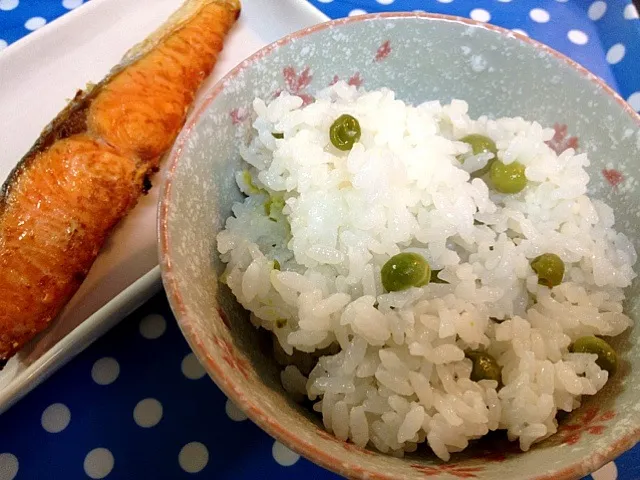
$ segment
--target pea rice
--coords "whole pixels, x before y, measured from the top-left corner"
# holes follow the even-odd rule
[[[553,130],[520,118],[469,118],[465,101],[455,100],[445,106],[434,100],[413,107],[401,101],[388,88],[369,92],[340,82],[318,93],[315,102],[305,107],[301,98],[284,94],[268,103],[255,99],[254,138],[240,150],[247,167],[237,175],[237,184],[247,198],[235,204],[224,229],[217,237],[219,253],[227,266],[223,278],[256,325],[273,332],[288,364],[281,373],[284,388],[296,397],[311,399],[327,430],[339,438],[398,456],[417,450],[423,442],[443,461],[489,431],[501,429],[524,450],[557,431],[556,413],[578,408],[582,395],[594,395],[606,384],[609,373],[598,366],[596,354],[569,352],[570,345],[581,336],[616,336],[633,324],[623,311],[624,290],[635,276],[636,251],[625,235],[614,230],[614,211],[602,201],[587,197],[587,155],[569,149],[557,155],[545,142],[552,138]],[[381,270],[390,257],[408,251],[422,256],[440,281],[392,292],[384,290]],[[462,138],[474,133],[494,140],[499,159],[505,167],[517,161],[524,167],[526,187],[518,193],[503,194],[493,189],[489,172],[478,176],[494,157],[490,151],[474,154]],[[349,151],[332,147],[328,132],[335,119],[347,113],[358,120],[362,135]],[[550,288],[540,283],[531,261],[543,254],[557,254],[566,267],[561,284]],[[490,354],[500,368],[501,383],[491,379],[472,380],[471,351]],[[302,355],[312,363],[294,361]]]

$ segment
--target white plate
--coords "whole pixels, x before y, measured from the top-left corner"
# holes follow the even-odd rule
[[[67,100],[88,82],[98,82],[130,47],[143,39],[166,19],[181,4],[182,0],[93,0],[5,49],[0,55],[0,184],[32,145],[42,129],[64,106]],[[36,338],[11,360],[0,374],[0,412],[5,410],[161,288],[156,246],[156,215],[157,187],[148,194],[118,227],[107,243],[81,288],[48,330]],[[228,38],[216,68],[201,90],[205,91],[239,62],[266,44],[296,30],[327,20],[327,17],[304,0],[244,0],[242,15]],[[160,172],[153,183],[159,183]]]

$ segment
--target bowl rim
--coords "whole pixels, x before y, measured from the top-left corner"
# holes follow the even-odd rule
[[[420,19],[438,22],[458,23],[491,31],[509,38],[515,38],[547,53],[577,71],[580,75],[596,85],[607,95],[611,96],[621,108],[640,128],[640,115],[617,93],[600,78],[572,59],[544,44],[527,36],[502,27],[452,15],[422,12],[382,12],[335,19],[296,31],[262,48],[241,62],[228,72],[205,93],[193,109],[174,146],[166,161],[168,168],[160,186],[157,223],[158,253],[162,279],[169,303],[179,326],[189,345],[218,387],[263,430],[294,451],[327,469],[350,478],[385,480],[399,480],[396,476],[376,471],[352,462],[338,460],[316,445],[298,437],[296,433],[285,429],[266,415],[257,402],[251,402],[243,389],[238,388],[225,373],[218,360],[210,355],[191,327],[194,322],[183,300],[181,291],[173,275],[173,264],[170,253],[171,243],[168,226],[168,213],[172,198],[172,182],[174,174],[192,130],[213,101],[224,89],[228,81],[239,75],[242,71],[281,46],[316,32],[355,22],[390,19]],[[529,477],[530,480],[562,480],[577,479],[594,471],[632,447],[640,440],[640,424],[610,445],[586,453],[569,466]]]

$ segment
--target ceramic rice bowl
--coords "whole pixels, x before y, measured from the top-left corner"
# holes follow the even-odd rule
[[[397,13],[356,17],[329,22],[297,33],[272,44],[239,65],[207,93],[174,147],[159,209],[160,258],[164,284],[181,329],[206,370],[223,391],[265,431],[311,460],[346,477],[381,479],[468,478],[482,479],[565,479],[582,477],[633,446],[640,437],[640,349],[635,328],[615,339],[613,344],[621,357],[621,369],[595,397],[583,397],[583,406],[561,419],[558,433],[523,453],[500,432],[493,434],[443,463],[424,446],[400,459],[340,441],[324,430],[319,416],[292,401],[282,389],[268,334],[253,327],[229,290],[217,281],[223,268],[216,250],[216,237],[230,213],[232,204],[242,198],[233,174],[241,168],[238,146],[251,135],[250,106],[255,97],[270,99],[285,90],[312,102],[314,93],[339,79],[371,89],[390,87],[402,101],[417,104],[427,100],[463,99],[469,103],[471,116],[519,116],[556,128],[555,144],[558,148],[575,147],[589,154],[590,194],[614,207],[617,229],[625,233],[640,251],[640,198],[636,190],[640,176],[640,120],[637,114],[597,78],[565,57],[519,34],[469,20],[438,15]],[[637,322],[640,314],[639,279],[627,291],[626,313]]]

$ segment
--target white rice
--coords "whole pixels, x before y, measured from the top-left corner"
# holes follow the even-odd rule
[[[286,354],[296,351],[313,353],[335,343],[341,347],[340,353],[321,357],[307,377],[295,366],[287,366],[281,375],[285,388],[299,398],[307,395],[323,418],[325,427],[341,439],[399,456],[426,441],[435,454],[445,460],[491,430],[502,429],[524,449],[557,431],[557,410],[571,411],[580,405],[581,395],[593,395],[604,386],[609,375],[595,364],[596,356],[568,353],[569,344],[582,335],[618,335],[632,324],[622,312],[623,289],[631,283],[636,254],[630,241],[615,229],[612,208],[587,196],[587,156],[569,149],[559,155],[546,145],[554,131],[520,118],[470,119],[465,101],[455,100],[445,106],[435,101],[409,106],[387,89],[368,92],[340,82],[318,94],[316,102],[302,108],[301,98],[284,94],[269,103],[255,99],[255,139],[240,151],[248,169],[238,174],[237,183],[247,198],[233,207],[233,214],[217,238],[222,260],[228,264],[223,278],[256,325],[273,332]],[[456,156],[469,153],[469,146],[456,140],[474,132],[494,139],[504,164],[517,160],[526,166],[527,186],[520,194],[502,196],[489,188],[483,179],[468,175],[490,161],[490,153],[459,161]],[[384,292],[379,272],[390,256],[406,251],[421,253],[449,284],[434,284],[392,293]],[[331,147],[328,133],[330,124],[343,112],[357,117],[362,129],[361,140],[347,153]],[[539,285],[529,262],[542,253],[559,254],[567,266],[564,282],[552,289]],[[486,349],[502,367],[502,388],[489,379],[474,383],[469,378],[472,366],[464,351]],[[272,132],[284,133],[284,139],[275,139]]]

